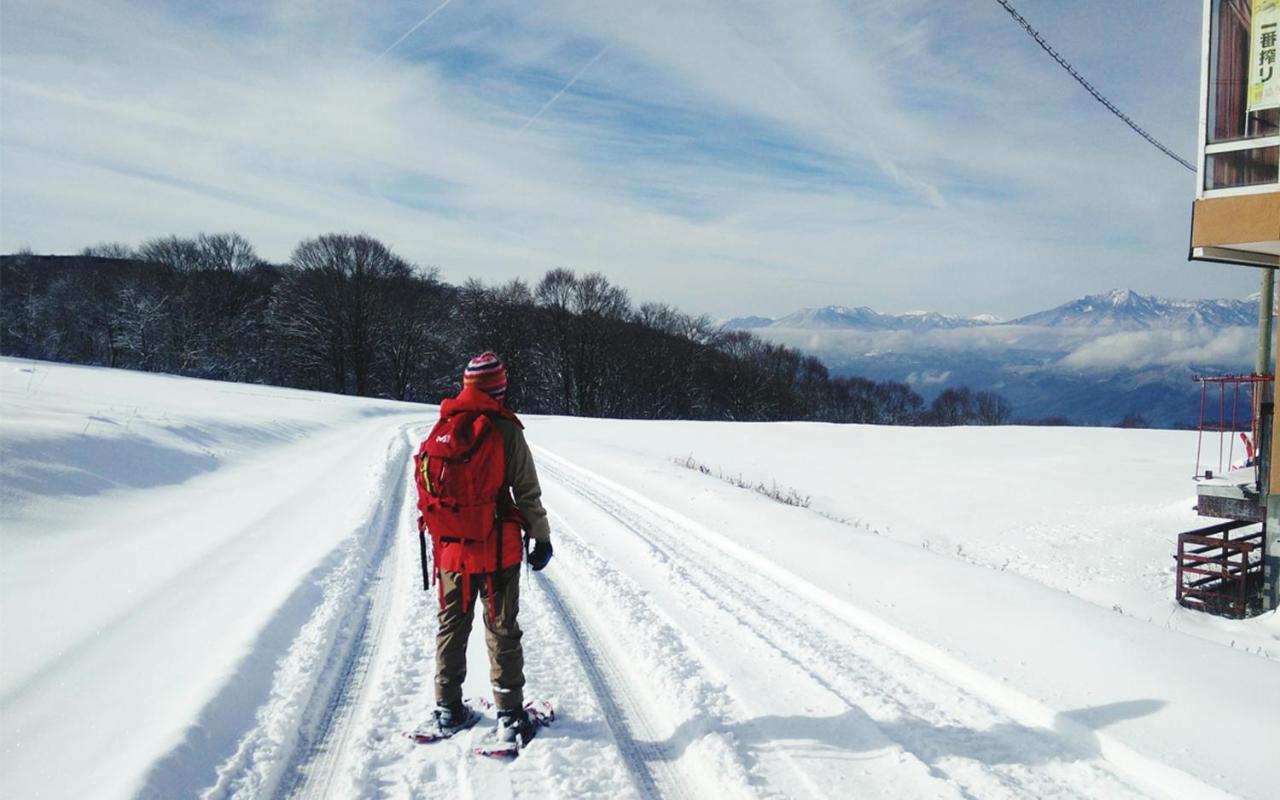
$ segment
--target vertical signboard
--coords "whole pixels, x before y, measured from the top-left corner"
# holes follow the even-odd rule
[[[1280,66],[1277,62],[1277,39],[1280,34],[1280,0],[1252,0],[1252,13],[1249,58],[1248,83],[1248,111],[1252,112],[1280,107]]]

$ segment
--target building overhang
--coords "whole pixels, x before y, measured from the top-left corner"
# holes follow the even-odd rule
[[[1193,205],[1191,240],[1189,258],[1193,260],[1215,261],[1261,267],[1280,268],[1280,192],[1271,192],[1199,199]]]

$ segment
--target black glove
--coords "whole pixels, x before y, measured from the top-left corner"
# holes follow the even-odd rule
[[[533,571],[539,571],[546,567],[553,554],[553,548],[550,541],[535,541],[533,548],[528,555],[528,564]]]

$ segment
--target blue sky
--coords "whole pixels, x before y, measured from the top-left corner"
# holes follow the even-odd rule
[[[715,316],[770,315],[828,303],[1011,316],[1118,286],[1166,296],[1241,296],[1257,290],[1255,270],[1185,261],[1194,176],[1124,128],[1039,50],[994,0],[826,2],[717,1],[361,2],[354,0],[225,0],[219,3],[7,1],[0,8],[0,251],[71,252],[100,241],[140,242],[150,236],[236,230],[270,260],[285,260],[300,239],[334,231],[366,231],[449,280],[535,280],[550,267],[603,272],[641,301],[658,300]],[[1020,0],[1021,12],[1125,111],[1188,160],[1194,159],[1201,4],[1197,2]]]

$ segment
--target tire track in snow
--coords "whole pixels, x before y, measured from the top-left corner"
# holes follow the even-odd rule
[[[401,569],[397,533],[412,519],[414,511],[409,499],[413,480],[405,470],[396,468],[407,452],[402,448],[388,455],[387,480],[383,485],[390,497],[382,523],[383,548],[387,552],[379,560],[357,645],[349,660],[347,669],[332,699],[328,714],[312,752],[300,766],[288,796],[292,798],[319,798],[350,795],[352,788],[338,788],[345,767],[349,767],[355,743],[366,732],[356,726],[357,719],[367,715],[375,700],[374,676],[381,670],[399,665],[387,663],[397,629],[389,623],[395,595],[407,591],[405,570]],[[412,450],[420,436],[415,435],[416,422],[399,429],[406,449]]]
[[[705,666],[685,650],[683,637],[664,614],[647,602],[645,591],[599,556],[561,515],[552,511],[562,556],[556,572],[568,575],[562,584],[550,588],[548,575],[534,585],[558,596],[549,597],[573,643],[577,654],[637,788],[647,797],[751,796],[752,777],[722,733],[705,729],[708,719],[723,717],[727,701],[724,685],[707,677]],[[690,715],[664,712],[672,707],[687,709]],[[672,731],[664,740],[659,737],[668,727]]]
[[[395,579],[398,574],[394,529],[399,527],[402,515],[398,512],[406,501],[405,480],[401,477],[387,507],[391,520],[384,519],[381,548],[386,551],[378,560],[378,566],[368,590],[369,595],[352,651],[328,707],[311,752],[300,763],[287,797],[304,799],[331,797],[355,734],[355,719],[369,704],[372,691],[368,677],[384,648],[392,592],[403,591]]]
[[[758,730],[747,731],[754,726],[751,708],[727,685],[700,676],[717,672],[714,655],[702,652],[701,641],[670,619],[648,589],[633,588],[631,579],[615,571],[558,512],[552,511],[557,533],[571,534],[569,558],[590,563],[592,572],[604,576],[596,579],[603,596],[621,592],[631,614],[654,618],[677,643],[686,671],[697,670],[705,694],[714,694],[720,702],[712,705],[694,703],[697,715],[681,724],[690,729],[672,736],[671,740],[681,740],[684,747],[704,736],[715,735],[731,744],[732,758],[751,774],[745,782],[755,794],[810,798],[844,796],[850,787],[826,792],[786,749]],[[605,508],[603,499],[590,492],[555,463],[541,460],[543,472],[638,538],[655,554],[658,549],[640,532],[635,519],[625,518]],[[900,773],[898,797],[958,798],[952,787],[930,777],[925,765],[915,764],[914,775]],[[729,625],[737,624],[736,612],[706,590],[697,589],[696,606],[714,606],[717,613],[730,613]],[[876,729],[874,733],[879,752],[871,760],[903,754]],[[735,744],[735,732],[757,744],[761,757],[753,757],[749,750]],[[671,586],[694,585],[700,580],[683,573],[669,577]],[[875,789],[876,795],[885,787],[864,783],[852,791],[859,796],[858,789]],[[664,552],[659,556],[664,565],[675,562]],[[908,777],[915,777],[916,787],[907,790]],[[758,638],[742,646],[755,649],[759,643]],[[789,653],[779,651],[785,661],[796,661]],[[666,665],[645,664],[660,673]],[[636,650],[655,649],[652,641]],[[702,771],[714,771],[714,766],[703,766]]]
[[[675,513],[538,448],[545,471],[639,537],[672,572],[675,583],[698,595],[699,604],[718,607],[721,613],[737,618],[756,638],[851,706],[878,706],[878,718],[899,717],[889,726],[895,740],[944,780],[955,781],[965,793],[1020,795],[1054,793],[1086,797],[1104,785],[1117,794],[1135,790],[1117,778],[1116,769],[1158,791],[1179,796],[1211,796],[1221,794],[1170,766],[1155,763],[1067,720],[1054,718],[1052,726],[1036,725],[1034,703],[1001,686],[998,694],[983,693],[966,667],[880,622],[869,630],[845,613],[819,620],[816,614],[835,606],[843,613],[843,601],[775,566],[761,570],[758,556],[745,557],[717,541],[720,537]],[[980,733],[984,729],[971,723],[973,714],[988,721],[999,720],[1014,736],[1032,736],[1046,762],[1039,767],[980,763],[974,758],[947,758],[948,738]],[[770,602],[743,587],[747,575],[753,587],[766,587]],[[717,565],[736,562],[738,569],[730,573]],[[1008,704],[1012,697],[1014,723],[1008,722]],[[788,598],[793,610],[784,610],[780,599]],[[1081,734],[1094,740],[1081,747]],[[702,549],[704,558],[694,558],[694,549]],[[849,672],[874,679],[852,679]],[[862,653],[875,653],[874,661]]]
[[[559,621],[566,631],[583,668],[637,791],[643,797],[692,797],[655,742],[655,732],[644,716],[642,704],[634,697],[615,659],[594,644],[598,639],[588,635],[588,629],[575,611],[568,606],[550,576],[537,573],[538,578],[535,582],[550,603]],[[667,791],[659,792],[660,785]]]
[[[344,755],[351,722],[365,698],[362,674],[375,660],[375,649],[384,629],[390,580],[384,580],[394,559],[394,535],[406,497],[402,466],[410,443],[403,426],[388,443],[380,480],[374,484],[368,523],[345,544],[347,554],[324,581],[326,598],[299,633],[276,673],[271,696],[258,712],[258,724],[243,738],[236,754],[218,770],[218,781],[204,793],[204,797],[327,796]],[[394,480],[390,493],[379,491]]]
[[[824,677],[797,654],[802,653],[811,658],[821,656],[830,646],[807,627],[806,621],[771,610],[750,593],[735,588],[740,579],[724,572],[714,574],[695,567],[684,566],[688,561],[681,553],[657,543],[650,536],[654,529],[638,518],[622,512],[618,506],[569,478],[571,488],[642,540],[654,556],[671,574],[671,586],[688,587],[683,593],[694,601],[694,606],[731,619],[719,620],[719,627],[735,626],[750,639],[744,646],[757,654],[762,646],[779,664],[825,691],[851,711],[860,710],[861,703],[841,688],[839,677]],[[900,796],[947,796],[975,800],[980,796],[968,791],[950,775],[925,761],[912,749],[892,740],[871,720],[864,716],[851,718],[845,724],[850,742],[859,742],[862,748],[909,759],[910,766],[901,771]],[[836,672],[850,672],[864,676],[880,670],[855,655],[836,665]],[[794,771],[803,776],[805,770],[795,763],[792,755],[770,743],[772,750]],[[814,785],[802,796],[821,796],[825,794]],[[906,788],[912,779],[917,783],[910,789]],[[921,781],[922,774],[935,779]]]

